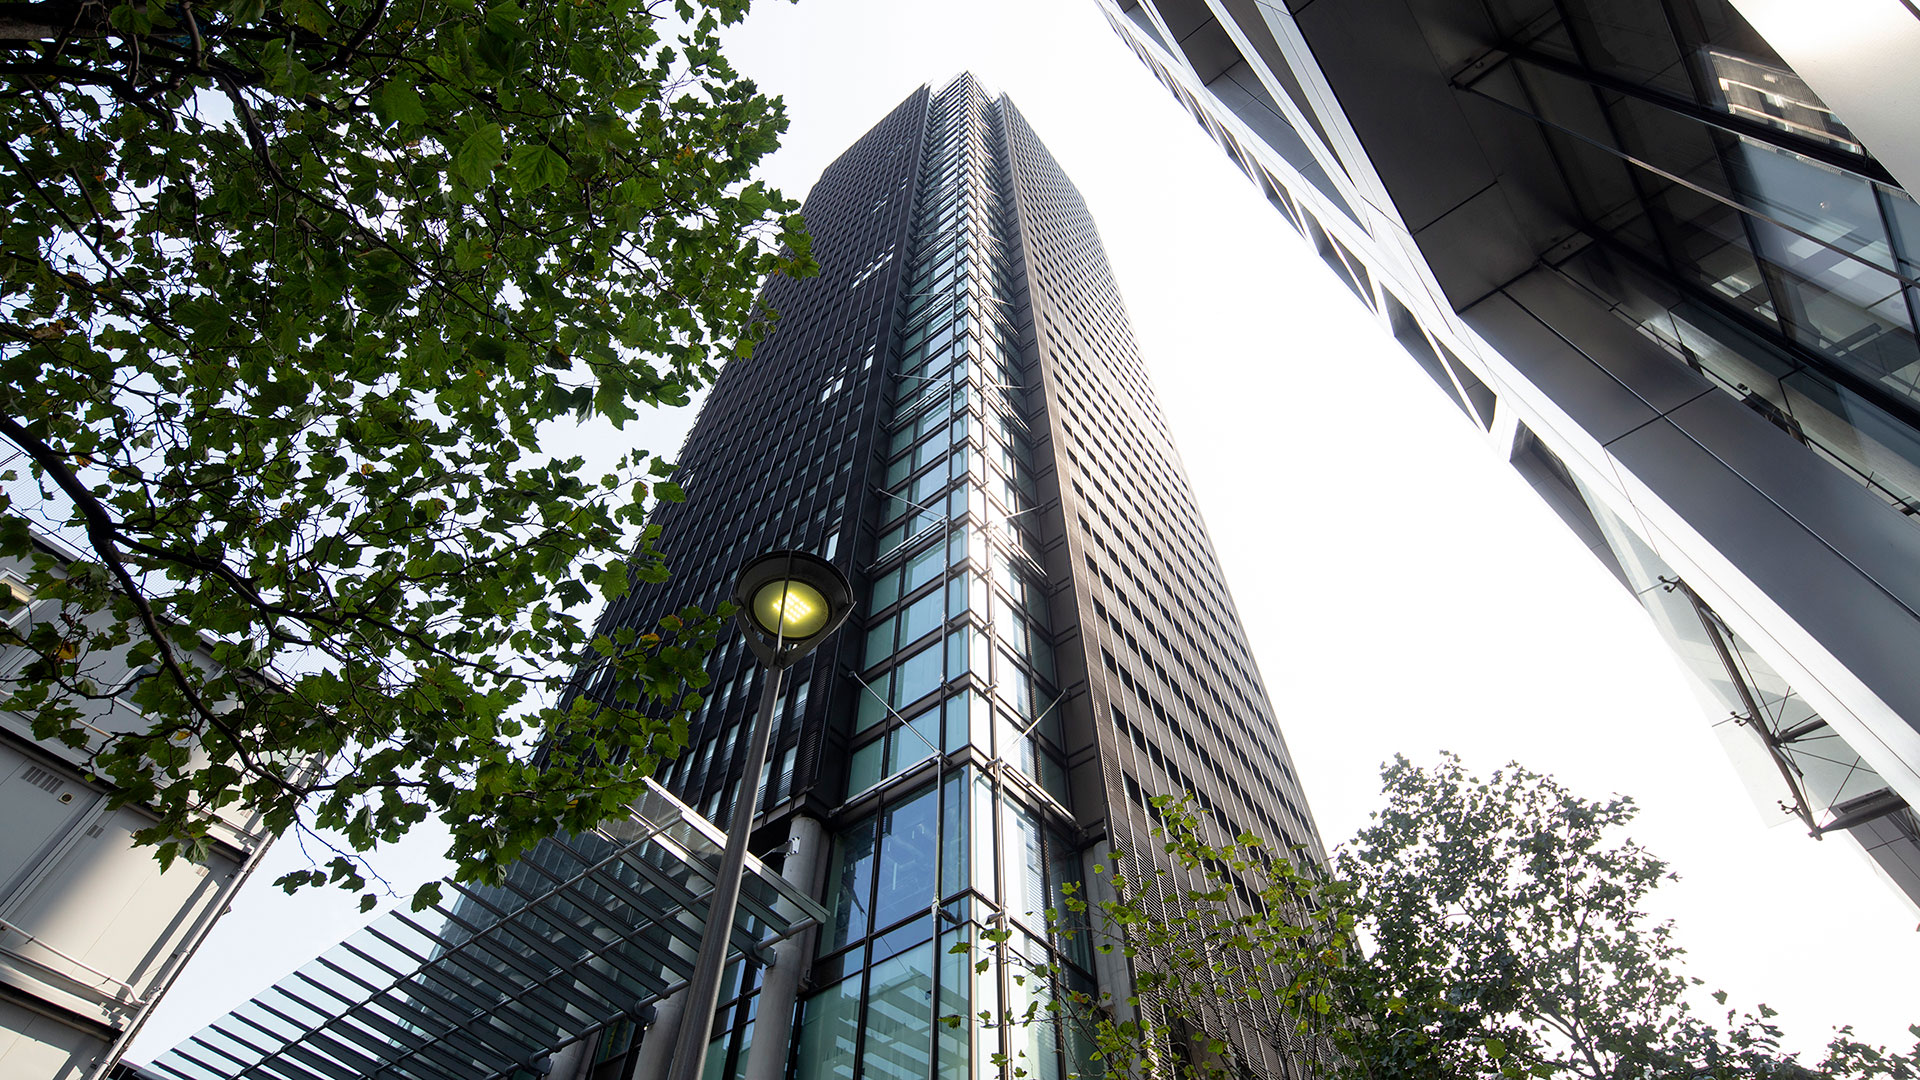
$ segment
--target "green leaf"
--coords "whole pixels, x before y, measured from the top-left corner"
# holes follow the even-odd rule
[[[545,142],[517,146],[510,159],[518,188],[526,192],[559,185],[565,181],[568,173],[566,161]]]
[[[389,120],[404,125],[421,125],[427,121],[428,115],[424,104],[416,88],[409,82],[396,79],[388,82],[380,90],[380,100]]]
[[[504,151],[504,135],[500,124],[487,124],[475,131],[464,140],[454,158],[453,173],[472,188],[482,188],[490,182],[493,171],[498,164]]]
[[[428,0],[372,18],[321,0],[225,0],[200,23],[236,95],[210,122],[205,79],[132,78],[119,49],[71,47],[30,96],[0,96],[9,137],[0,277],[24,337],[0,355],[13,418],[57,448],[45,462],[22,457],[0,498],[0,547],[27,588],[64,606],[76,621],[33,620],[6,702],[47,742],[97,750],[90,767],[115,800],[152,816],[136,839],[170,862],[206,859],[223,818],[329,831],[342,857],[279,877],[288,890],[336,885],[362,897],[381,848],[430,818],[446,823],[460,880],[493,881],[540,836],[587,829],[637,796],[642,772],[683,744],[719,624],[695,610],[650,642],[628,627],[606,636],[622,699],[597,711],[545,706],[556,674],[596,636],[588,607],[605,595],[648,590],[666,574],[658,548],[680,542],[643,524],[652,470],[672,468],[638,447],[607,486],[580,461],[540,459],[553,422],[624,422],[697,391],[765,334],[749,317],[771,239],[790,247],[781,272],[808,272],[792,206],[753,175],[786,126],[780,104],[731,71],[712,34],[741,4],[694,5],[672,40],[645,5],[584,3],[528,10],[506,1]],[[10,503],[57,463],[80,468],[142,555],[143,598],[169,628],[165,650],[98,561],[54,559]],[[111,655],[163,667],[130,694],[147,723],[104,747],[85,724],[97,661]],[[114,3],[105,8],[112,29],[173,54],[188,46],[179,5]],[[536,769],[530,748],[545,744],[578,767]],[[286,693],[267,693],[238,675],[283,672]],[[614,747],[636,747],[624,772],[604,765]],[[245,732],[249,754],[230,753],[229,733]]]

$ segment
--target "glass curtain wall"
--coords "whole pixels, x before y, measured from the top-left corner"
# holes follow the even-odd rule
[[[1635,18],[1620,18],[1598,0],[1512,0],[1490,6],[1512,50],[1507,61],[1474,81],[1470,89],[1540,121],[1573,199],[1599,242],[1561,267],[1720,386],[1909,515],[1920,511],[1920,348],[1915,329],[1920,302],[1920,207],[1725,0],[1686,0],[1637,8]]]
[[[856,708],[845,817],[833,842],[825,902],[834,915],[822,932],[811,981],[818,990],[802,1002],[790,1075],[814,1080],[917,1080],[1001,1077],[995,1055],[1015,1056],[1029,1076],[1058,1077],[1085,1054],[1049,1027],[1011,1029],[978,1023],[979,1013],[1026,1005],[1025,994],[1050,992],[1015,980],[1021,957],[1037,958],[1062,945],[1080,970],[1091,968],[1084,940],[1047,943],[1045,913],[1080,876],[1068,809],[1044,571],[1036,557],[1030,411],[1015,343],[1008,247],[1014,225],[998,109],[970,78],[961,78],[932,103],[919,184],[913,249],[891,365],[896,391],[884,462]],[[983,945],[988,929],[1013,933],[1002,946]],[[976,972],[974,962],[991,952],[997,961]],[[963,942],[987,951],[952,953]]]

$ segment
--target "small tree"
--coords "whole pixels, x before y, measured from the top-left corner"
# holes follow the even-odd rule
[[[1685,995],[1702,981],[1684,974],[1672,922],[1653,920],[1643,901],[1661,881],[1674,878],[1667,865],[1624,833],[1638,811],[1629,797],[1588,801],[1546,776],[1512,764],[1484,779],[1470,774],[1457,757],[1446,753],[1433,768],[1419,768],[1400,756],[1383,769],[1385,805],[1336,859],[1337,874],[1351,885],[1355,917],[1370,948],[1363,972],[1374,994],[1430,1005],[1407,1013],[1403,1029],[1455,1074],[1571,1076],[1600,1080],[1628,1077],[1920,1077],[1920,1047],[1903,1056],[1857,1042],[1846,1027],[1836,1032],[1821,1063],[1807,1066],[1780,1050],[1780,1032],[1764,1004],[1756,1016],[1729,1010],[1721,1027],[1695,1012]]]
[[[691,609],[647,632],[594,639],[581,607],[667,575],[644,504],[679,497],[668,463],[637,447],[604,473],[542,449],[556,422],[599,419],[620,427],[643,407],[679,403],[766,332],[751,303],[764,274],[811,272],[795,205],[750,178],[785,126],[783,109],[728,66],[716,33],[745,12],[745,0],[411,0],[44,1],[0,6],[0,426],[45,498],[36,509],[0,501],[0,552],[29,569],[26,590],[50,612],[5,638],[35,656],[4,689],[38,736],[85,748],[93,770],[160,818],[140,835],[166,860],[205,843],[213,807],[257,809],[276,833],[298,823],[337,831],[348,845],[331,864],[281,881],[365,886],[361,853],[436,813],[449,824],[462,877],[492,877],[531,842],[558,829],[583,830],[626,805],[659,758],[677,751],[716,623]],[[151,727],[102,735],[80,723],[108,671],[143,672],[129,690]],[[562,715],[555,706],[568,667],[589,657],[606,692]],[[36,545],[24,512],[84,538],[85,562],[63,562]],[[548,768],[534,768],[524,750],[544,740]],[[209,643],[213,664],[195,663],[188,644]]]
[[[1158,851],[1109,863],[1113,898],[1091,903],[1078,896],[1050,916],[1056,933],[1091,933],[1097,949],[1123,954],[1133,970],[1133,992],[1122,1002],[1067,991],[1000,1023],[1068,1023],[1088,1032],[1107,1076],[1199,1080],[1281,1075],[1275,1063],[1288,1057],[1318,1076],[1356,1080],[1439,1080],[1458,1077],[1707,1078],[1920,1078],[1920,1046],[1904,1054],[1861,1043],[1842,1027],[1817,1065],[1783,1052],[1771,1009],[1711,1022],[1691,1009],[1671,923],[1651,920],[1641,901],[1668,873],[1665,864],[1621,834],[1636,812],[1630,799],[1584,800],[1548,778],[1513,764],[1482,781],[1448,754],[1431,770],[1398,758],[1384,769],[1386,805],[1325,871],[1280,857],[1252,835],[1209,846],[1188,804],[1159,798]],[[1037,964],[1021,974],[1059,985],[1058,964]]]
[[[1450,1009],[1425,1019],[1428,1035],[1461,1070],[1488,1071],[1494,1065],[1601,1079],[1672,1044],[1687,1014],[1682,997],[1690,981],[1673,967],[1680,953],[1670,923],[1654,922],[1643,912],[1643,899],[1667,874],[1666,865],[1619,832],[1636,812],[1629,798],[1584,801],[1548,778],[1511,765],[1483,782],[1467,774],[1458,759],[1447,755],[1430,771],[1397,757],[1383,772],[1386,805],[1341,853],[1337,871],[1355,885],[1356,904],[1372,946],[1371,963],[1405,998],[1445,1001]]]
[[[1077,988],[1057,954],[1036,960],[1011,951],[1016,981],[1036,986],[1023,1010],[980,1017],[985,1024],[1062,1026],[1076,1036],[1068,1041],[1089,1048],[1089,1075],[1138,1080],[1225,1080],[1272,1073],[1283,1058],[1324,1067],[1343,1032],[1332,1020],[1338,996],[1352,989],[1339,974],[1349,966],[1354,945],[1352,913],[1341,901],[1346,890],[1248,834],[1216,847],[1204,841],[1202,821],[1190,799],[1164,796],[1153,799],[1155,850],[1131,853],[1119,849],[1095,867],[1092,893],[1070,886],[1062,907],[1046,913],[1054,941],[1064,944],[1083,939],[1099,954],[1123,957],[1134,976],[1123,999]],[[1030,1063],[1012,1060],[1015,1076],[1029,1075]],[[993,945],[1007,939],[1006,932],[990,931],[983,936]]]

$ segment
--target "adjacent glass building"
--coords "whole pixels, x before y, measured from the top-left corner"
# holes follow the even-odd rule
[[[705,1080],[1000,1080],[1098,1073],[1072,1025],[981,1023],[1063,988],[1023,978],[1022,958],[1058,958],[1072,987],[1129,996],[1127,961],[1048,927],[1069,889],[1105,887],[1088,866],[1117,848],[1151,855],[1152,796],[1187,791],[1211,814],[1212,842],[1247,831],[1324,856],[1278,726],[1161,416],[1091,219],[1078,194],[1012,104],[965,76],[915,92],[826,169],[803,206],[821,274],[768,282],[761,299],[780,321],[752,358],[724,368],[680,454],[684,501],[655,511],[675,575],[611,605],[601,628],[648,627],[688,604],[717,607],[742,563],[767,550],[802,548],[829,558],[851,578],[860,605],[848,625],[789,673],[766,769],[744,777],[745,745],[765,674],[736,631],[716,648],[688,747],[661,775],[660,812],[636,810],[637,832],[554,840],[501,890],[466,890],[438,932],[405,917],[371,928],[156,1064],[170,1077],[343,1080],[372,1071],[406,1080],[547,1076],[562,1080],[647,1080],[665,1074],[676,1035],[712,850],[686,840],[727,819],[746,782],[762,792],[751,849],[780,880],[738,928],[706,1062]],[[1298,1075],[1299,1050],[1254,1017],[1219,1022],[1247,1059],[1269,1075]],[[613,694],[590,666],[577,672],[575,695]]]
[[[1714,702],[1715,723],[1763,812],[1823,836],[1852,836],[1900,892],[1920,903],[1920,576],[1920,209],[1908,193],[1920,179],[1920,143],[1909,108],[1920,92],[1920,13],[1902,0],[1473,0],[1098,0],[1114,29],[1454,402],[1646,607]]]

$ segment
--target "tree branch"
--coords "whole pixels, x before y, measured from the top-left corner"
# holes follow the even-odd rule
[[[63,455],[27,430],[10,415],[0,414],[0,432],[31,456],[74,502],[86,521],[89,540],[103,565],[113,574],[122,593],[134,604],[145,632],[157,648],[162,663],[195,713],[224,734],[247,769],[290,790],[302,790],[277,774],[262,768],[252,757],[241,738],[204,700],[182,667],[157,614],[123,562],[116,547],[114,525],[92,491],[67,467]]]
[[[0,42],[36,42],[75,37],[102,37],[111,33],[104,4],[91,0],[73,3],[68,0],[35,0],[35,2],[14,2],[0,3]]]

